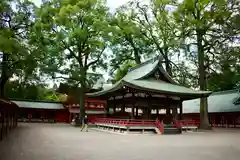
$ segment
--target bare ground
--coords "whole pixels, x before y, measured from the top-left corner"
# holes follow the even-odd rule
[[[157,160],[155,159],[168,160],[236,160],[240,160],[240,130],[216,130],[208,132],[189,133],[185,133],[181,135],[118,135],[94,131],[86,132],[80,132],[80,129],[72,127],[66,124],[26,124],[22,123],[0,142],[0,160]]]

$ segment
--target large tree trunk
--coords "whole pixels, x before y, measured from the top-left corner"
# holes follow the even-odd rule
[[[197,39],[198,57],[198,63],[199,69],[198,67],[199,73],[199,80],[200,90],[205,90],[207,89],[206,82],[206,75],[204,63],[204,49],[202,44],[203,40],[203,33],[202,35],[201,30],[197,30]],[[209,129],[210,124],[209,126],[208,111],[208,106],[207,97],[205,97],[200,99],[200,128],[205,129]]]
[[[79,97],[80,111],[79,116],[79,120],[78,125],[82,125],[82,122],[84,118],[85,114],[85,100],[86,84],[86,70],[84,69],[82,69],[82,73],[81,88]]]
[[[140,56],[139,55],[137,51],[134,51],[135,62],[136,64],[140,64],[141,62]]]
[[[8,73],[9,72],[8,69],[8,56],[7,54],[3,54],[2,63],[1,62],[2,68],[2,69],[0,81],[0,98],[6,98],[5,95],[5,85],[9,78]]]
[[[164,59],[165,62],[166,70],[169,75],[172,76],[172,71],[170,61],[168,58],[168,56],[166,56],[164,57],[165,61]]]
[[[165,62],[166,70],[169,75],[172,76],[172,72],[171,61],[170,62],[168,52],[168,48],[165,43],[163,49],[164,53],[163,57]]]
[[[81,88],[81,92],[79,96],[80,96],[80,106],[79,121],[79,125],[82,125],[82,120],[84,119],[85,113],[85,89]]]
[[[141,58],[139,54],[139,50],[135,45],[132,39],[132,37],[130,37],[126,36],[126,38],[129,42],[133,48],[134,52],[134,56],[135,62],[136,64],[140,64],[141,62]]]
[[[1,76],[0,83],[0,98],[4,98],[2,99],[6,98],[5,91],[5,85],[8,80],[8,78],[6,77]]]

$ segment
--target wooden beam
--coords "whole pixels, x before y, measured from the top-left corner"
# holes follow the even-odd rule
[[[136,98],[130,97],[126,97],[123,99],[115,99],[115,102],[118,104],[120,104],[124,102],[126,104],[132,104],[134,102],[142,103],[145,104],[143,103],[147,104],[149,100],[150,102],[151,100],[152,105],[154,106],[155,104],[160,105],[158,104],[166,105],[170,103],[171,104],[179,104],[179,100],[168,100],[165,98],[154,97],[150,97],[147,99],[148,98],[138,97],[134,97]]]

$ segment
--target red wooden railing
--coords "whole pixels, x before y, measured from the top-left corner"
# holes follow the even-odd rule
[[[134,126],[138,125],[151,126],[155,126],[155,121],[149,120],[141,120],[127,119],[123,119],[107,118],[96,118],[93,120],[94,119],[90,120],[93,122],[94,121],[96,123],[100,123],[115,124],[122,126]]]
[[[162,123],[158,120],[155,121],[156,126],[160,131],[163,135],[164,133],[164,127]]]
[[[153,126],[158,128],[163,135],[164,131],[164,127],[160,121],[158,120],[155,121],[151,120],[143,120],[127,119],[123,119],[107,118],[95,118],[93,119],[92,117],[91,122],[94,123],[98,123],[113,124],[123,126]]]
[[[180,130],[183,126],[182,123],[178,120],[174,120],[173,123],[176,128],[180,128]]]
[[[181,127],[182,128],[184,126],[195,126],[199,127],[200,125],[200,121],[196,120],[176,120],[175,119],[174,124],[177,128]]]

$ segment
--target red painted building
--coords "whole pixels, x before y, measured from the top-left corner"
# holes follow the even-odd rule
[[[69,95],[65,102],[45,101],[20,100],[13,100],[12,102],[16,103],[19,107],[18,120],[22,122],[63,122],[67,123],[71,122],[75,115],[80,113],[80,110],[79,103],[74,101]],[[85,101],[86,113],[88,114],[89,118],[97,116],[103,116],[105,113],[105,101],[99,100],[89,99],[91,100],[87,99]]]
[[[60,102],[50,101],[40,101],[22,100],[14,100],[13,102],[17,104],[19,107],[19,121],[28,122],[64,122],[68,123],[69,121],[68,116],[69,118],[69,113],[67,108]]]
[[[88,99],[86,96],[85,103],[85,111],[89,118],[90,119],[94,117],[102,117],[104,116],[106,112],[105,105],[105,101],[96,99]],[[80,111],[80,107],[79,102],[70,96],[69,95],[64,103],[63,101],[63,103],[69,111],[69,121],[72,121],[73,117],[74,119],[76,115],[79,115]]]
[[[227,90],[229,91],[224,91],[212,93],[208,98],[208,111],[209,119],[210,123],[214,126],[223,127],[240,127],[240,94],[239,90]],[[193,99],[195,100],[184,101],[183,104],[183,119],[188,120],[199,120],[200,116],[199,114],[200,112],[200,99]]]

